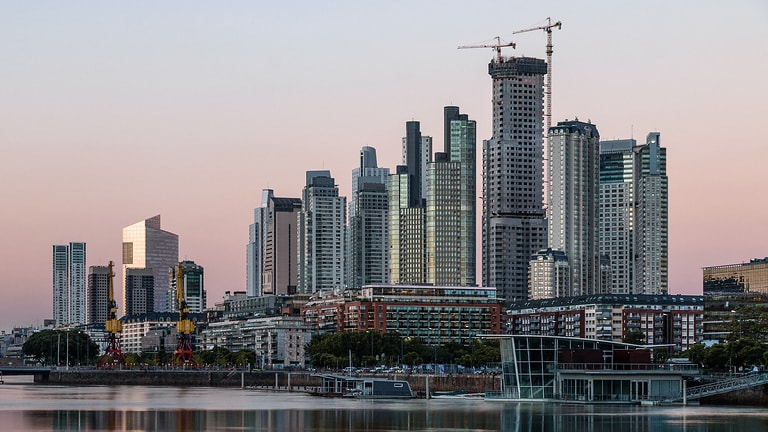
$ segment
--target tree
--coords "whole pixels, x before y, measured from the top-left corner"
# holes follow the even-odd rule
[[[29,356],[44,364],[49,365],[57,364],[62,365],[81,365],[95,363],[99,353],[99,346],[93,342],[87,334],[78,330],[55,330],[47,329],[35,333],[22,345],[22,351],[25,356]]]
[[[644,345],[646,342],[646,338],[645,333],[638,329],[634,329],[625,333],[623,338],[623,342],[636,345]]]

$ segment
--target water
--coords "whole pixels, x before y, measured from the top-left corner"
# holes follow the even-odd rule
[[[503,431],[537,432],[562,431],[684,431],[689,432],[768,431],[768,410],[764,407],[722,407],[704,406],[670,407],[607,406],[525,403],[505,403],[468,400],[367,400],[319,398],[297,393],[284,393],[223,388],[112,386],[67,387],[33,385],[30,377],[6,377],[0,388],[0,431],[134,431],[157,430],[198,431]]]

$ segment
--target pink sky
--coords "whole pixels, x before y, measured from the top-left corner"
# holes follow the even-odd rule
[[[209,304],[219,301],[225,291],[245,290],[245,250],[249,224],[263,188],[273,188],[278,196],[300,196],[306,170],[329,169],[347,197],[360,146],[375,146],[381,167],[399,164],[400,144],[408,119],[421,120],[422,132],[442,144],[442,106],[457,105],[478,122],[478,141],[491,137],[491,81],[486,69],[492,50],[455,50],[459,44],[489,43],[496,34],[518,46],[504,54],[544,57],[545,35],[537,31],[512,37],[512,31],[544,24],[547,15],[564,23],[555,33],[553,119],[591,119],[605,140],[634,137],[641,143],[649,131],[661,131],[662,146],[667,147],[670,191],[670,292],[700,294],[702,266],[740,262],[768,255],[766,186],[768,150],[762,130],[768,114],[767,3],[758,0],[728,2],[523,2],[330,2],[321,6],[243,1],[225,2],[19,2],[0,5],[0,239],[0,329],[39,324],[51,315],[51,244],[87,241],[88,266],[121,261],[121,228],[160,213],[164,228],[180,235],[180,257],[204,265]]]

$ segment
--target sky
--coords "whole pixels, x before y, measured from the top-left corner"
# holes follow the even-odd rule
[[[669,266],[671,294],[701,294],[701,267],[741,262],[768,255],[768,201],[766,197],[768,147],[763,129],[768,113],[768,55],[768,3],[762,0],[710,1],[477,1],[301,2],[233,1],[25,2],[0,0],[0,329],[39,324],[52,316],[52,245],[86,241],[88,266],[117,263],[116,291],[121,305],[121,229],[161,213],[163,229],[179,234],[180,257],[203,265],[209,306],[221,299],[225,291],[245,291],[247,229],[264,188],[273,188],[277,196],[300,197],[307,170],[329,169],[344,196],[349,195],[352,172],[362,146],[376,147],[380,166],[393,168],[400,163],[400,146],[407,120],[421,120],[421,131],[442,145],[442,106],[457,105],[477,123],[478,142],[491,136],[491,80],[486,71],[493,49],[456,50],[459,45],[492,43],[495,35],[518,45],[503,54],[544,58],[546,39],[543,30],[514,35],[513,31],[544,25],[548,16],[563,23],[553,34],[553,120],[591,120],[603,139],[645,138],[648,132],[659,131],[667,154],[669,185]]]

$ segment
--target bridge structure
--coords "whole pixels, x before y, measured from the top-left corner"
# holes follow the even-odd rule
[[[768,384],[768,372],[754,372],[733,378],[722,380],[693,387],[684,390],[684,395],[665,401],[668,402],[675,402],[697,400],[704,397],[717,395],[758,386]]]
[[[19,367],[10,366],[0,367],[0,376],[25,375],[43,375],[45,376],[50,375],[52,368],[48,367],[44,367],[36,366],[32,367],[26,366],[17,366]]]

